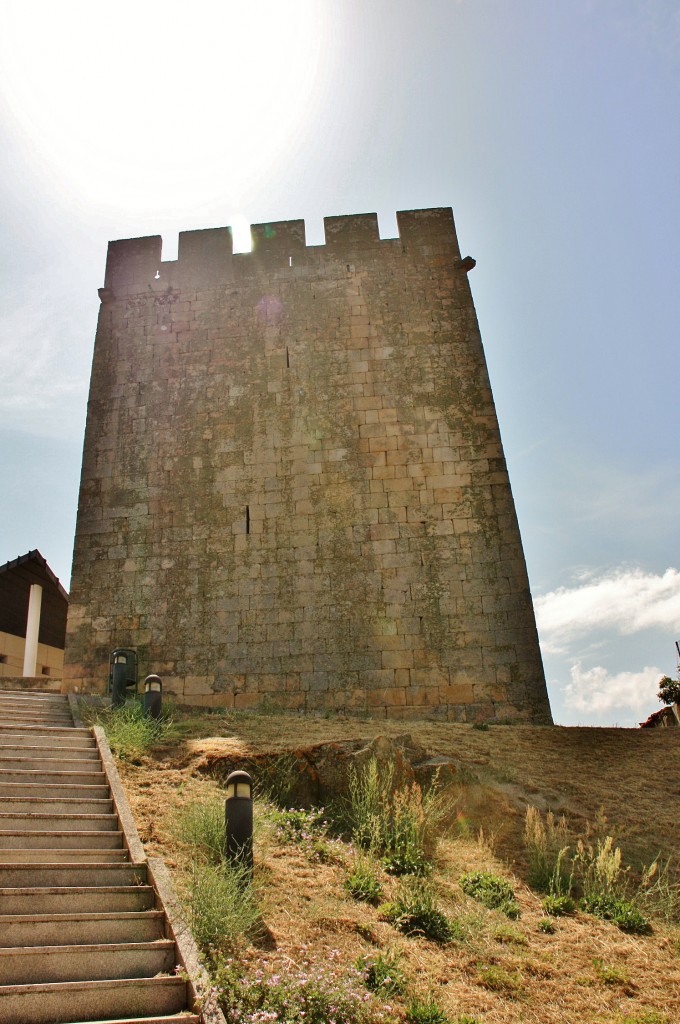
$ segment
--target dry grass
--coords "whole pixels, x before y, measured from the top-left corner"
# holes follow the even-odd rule
[[[435,878],[442,909],[462,924],[466,938],[442,947],[421,938],[406,938],[381,918],[377,908],[352,900],[342,887],[347,872],[339,865],[314,862],[300,846],[278,840],[271,829],[263,829],[256,844],[256,876],[264,890],[265,939],[242,950],[246,962],[265,960],[284,972],[312,956],[322,963],[336,950],[349,967],[361,956],[380,951],[399,954],[412,993],[433,991],[453,1022],[462,1013],[489,1024],[672,1024],[680,1019],[680,929],[655,921],[652,936],[626,936],[612,925],[581,913],[556,920],[553,935],[540,931],[541,896],[527,887],[522,835],[526,803],[563,814],[577,831],[602,808],[624,855],[649,861],[657,852],[674,853],[680,839],[677,782],[668,787],[680,748],[680,731],[495,727],[484,732],[456,725],[274,717],[231,714],[190,717],[177,723],[186,737],[135,764],[119,765],[147,851],[163,856],[180,881],[190,862],[190,851],[178,843],[173,826],[174,815],[185,802],[219,792],[218,784],[198,773],[206,752],[251,755],[262,751],[283,752],[333,740],[394,736],[407,731],[430,752],[449,756],[458,764],[458,810],[468,824],[468,836],[458,835],[440,844]],[[461,873],[483,869],[506,876],[513,884],[522,912],[515,923],[465,897],[457,883]],[[383,875],[387,900],[399,882]],[[403,1019],[402,1003],[395,1003],[394,1020]]]

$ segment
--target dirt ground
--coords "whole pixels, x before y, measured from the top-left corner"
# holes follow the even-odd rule
[[[556,920],[554,935],[539,931],[538,922],[545,917],[540,897],[527,886],[522,830],[527,805],[565,815],[574,834],[600,813],[630,863],[674,855],[680,839],[678,756],[680,752],[680,730],[633,730],[513,726],[481,730],[461,725],[305,718],[232,713],[179,716],[173,741],[119,767],[146,851],[165,858],[181,890],[187,869],[187,852],[178,841],[174,824],[178,810],[187,802],[221,794],[220,784],[205,771],[222,757],[233,759],[298,752],[318,744],[407,734],[430,753],[450,759],[457,769],[450,795],[455,816],[466,825],[441,844],[436,874],[437,888],[446,911],[463,923],[468,939],[442,947],[422,938],[405,938],[381,918],[376,908],[352,901],[342,886],[353,854],[348,847],[334,863],[320,863],[298,845],[278,842],[265,830],[255,851],[256,877],[262,892],[268,941],[242,950],[243,959],[284,970],[309,959],[338,956],[349,965],[376,950],[398,951],[414,988],[435,993],[452,1020],[464,1012],[490,1024],[676,1024],[680,1019],[680,928],[657,921],[650,936],[625,935],[612,925],[581,913]],[[482,868],[502,873],[513,882],[522,913],[517,923],[484,909],[462,894],[457,880],[463,871]],[[404,1010],[394,1007],[395,1020],[402,1019]]]

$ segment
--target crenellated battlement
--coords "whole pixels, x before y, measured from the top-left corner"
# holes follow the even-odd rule
[[[380,239],[377,213],[324,217],[325,245],[307,246],[304,220],[281,221],[251,225],[252,252],[237,254],[241,273],[264,268],[268,271],[281,267],[298,266],[313,257],[317,262],[324,259],[356,261],[362,254],[373,257],[379,254],[382,247],[408,255],[431,254],[436,248],[456,259],[461,259],[450,207],[397,212],[399,238]],[[146,289],[153,281],[163,281],[162,286],[173,285],[210,286],[231,278],[234,272],[233,236],[231,227],[180,232],[177,261],[162,261],[162,238],[157,236],[120,240],[109,242],[103,298]]]

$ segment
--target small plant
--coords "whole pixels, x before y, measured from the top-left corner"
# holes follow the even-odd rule
[[[424,999],[415,996],[410,1002],[407,1008],[406,1017],[407,1024],[450,1024],[450,1019],[445,1015],[432,995],[430,994]]]
[[[383,891],[382,886],[378,878],[374,865],[368,858],[359,856],[353,868],[344,882],[344,887],[347,893],[356,900],[371,903],[377,903],[381,899]]]
[[[199,864],[195,862],[188,894],[192,933],[199,947],[205,955],[209,963],[214,963],[222,955],[231,950],[243,936],[254,932],[260,920],[260,912],[257,899],[250,880],[250,873],[245,869],[234,868],[227,865]]]
[[[597,958],[593,960],[593,967],[597,978],[604,984],[610,986],[615,986],[630,987],[630,980],[627,974],[618,968],[613,968],[606,965],[602,959]]]
[[[480,1024],[479,1020],[477,1017],[467,1014],[461,1014],[456,1017],[454,1024]]]
[[[362,974],[364,983],[369,990],[383,997],[403,994],[406,988],[406,979],[397,955],[379,953],[375,956],[364,956],[356,965]]]
[[[642,913],[630,902],[611,893],[604,893],[582,898],[580,902],[581,909],[602,919],[611,921],[622,931],[635,934],[647,934],[652,931],[649,923]]]
[[[428,879],[415,878],[404,884],[394,901],[379,908],[383,917],[389,921],[403,933],[407,935],[421,935],[436,942],[443,943],[463,938],[463,931],[458,922],[449,919],[438,907],[434,888]]]
[[[274,824],[280,837],[286,841],[296,843],[300,843],[325,837],[328,832],[328,825],[323,808],[273,810],[271,816]]]
[[[554,934],[556,930],[553,922],[548,918],[543,918],[538,921],[537,926],[539,931],[546,934]]]
[[[554,917],[565,916],[574,913],[576,909],[576,901],[569,895],[547,895],[542,902],[542,906],[547,915]]]
[[[493,936],[496,941],[504,945],[527,946],[527,941],[526,936],[511,926],[505,925],[495,929]]]
[[[510,997],[517,997],[522,993],[523,983],[522,977],[519,971],[509,971],[498,965],[494,964],[479,969],[477,976],[479,984],[491,991],[497,992]]]
[[[465,893],[480,902],[489,909],[499,909],[510,918],[519,918],[520,910],[515,898],[512,886],[506,881],[498,876],[484,872],[469,872],[460,877],[460,885]]]
[[[489,731],[489,724],[486,722],[474,722],[472,726],[473,730],[484,731]]]

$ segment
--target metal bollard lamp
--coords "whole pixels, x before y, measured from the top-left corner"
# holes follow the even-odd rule
[[[236,770],[229,775],[226,782],[225,823],[225,858],[232,866],[245,868],[250,876],[252,875],[253,861],[253,814],[252,779],[246,771]]]
[[[143,710],[144,715],[157,720],[161,718],[162,712],[162,681],[158,675],[154,674],[150,674],[145,678],[144,685]]]

